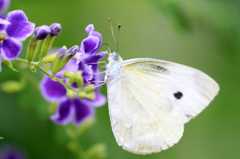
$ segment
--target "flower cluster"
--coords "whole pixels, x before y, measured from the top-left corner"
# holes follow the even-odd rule
[[[88,25],[85,30],[86,30],[86,32],[89,36],[85,39],[82,41],[81,46],[79,50],[79,53],[76,55],[78,60],[77,61],[79,68],[77,68],[83,72],[84,82],[86,83],[90,83],[93,81],[101,81],[101,75],[95,75],[93,74],[98,72],[98,62],[102,57],[106,55],[107,52],[105,52],[97,53],[102,43],[102,38],[101,34],[95,31],[94,30],[94,26],[92,25]],[[100,83],[94,83],[97,85]]]
[[[43,96],[50,102],[59,102],[59,105],[56,111],[57,112],[50,117],[56,123],[65,125],[72,121],[75,125],[79,125],[83,121],[94,114],[94,107],[98,107],[104,105],[106,101],[106,97],[99,92],[100,86],[103,82],[103,76],[98,69],[98,61],[108,52],[103,52],[97,53],[102,43],[102,37],[100,33],[94,30],[94,26],[92,24],[87,26],[85,30],[88,35],[81,43],[80,46],[74,46],[68,50],[65,46],[59,49],[57,53],[47,56],[51,48],[55,38],[62,31],[61,24],[55,23],[49,26],[46,25],[40,26],[35,29],[35,24],[28,21],[27,17],[23,11],[17,10],[10,12],[5,16],[5,11],[9,5],[9,0],[0,0],[0,26],[0,73],[2,69],[1,63],[3,62],[9,66],[12,70],[15,70],[12,65],[11,60],[18,60],[26,63],[33,72],[36,68],[42,70],[47,76],[44,77],[40,85]],[[22,41],[24,41],[32,35],[33,35],[29,41],[26,60],[20,59],[18,58],[22,50]],[[42,63],[53,63],[51,72],[52,76],[47,73],[41,66]],[[38,54],[38,62],[34,62],[35,58]],[[65,72],[70,72],[71,75],[66,76]],[[40,41],[44,41],[41,44]]]
[[[22,49],[22,45],[21,41],[23,41],[27,38],[33,33],[35,25],[34,23],[28,22],[28,19],[24,12],[20,10],[16,10],[16,11],[9,12],[6,18],[7,19],[4,19],[0,18],[0,72],[2,69],[1,65],[2,61],[2,58],[6,60],[13,60],[17,58],[20,54]]]
[[[104,105],[107,99],[99,91],[99,87],[94,90],[95,95],[95,99],[90,99],[86,98],[80,99],[77,94],[76,94],[71,97],[68,96],[68,90],[62,85],[58,82],[54,81],[50,78],[46,76],[43,79],[41,83],[41,91],[43,95],[48,101],[52,102],[59,101],[59,105],[55,114],[50,118],[56,123],[65,125],[72,121],[75,125],[79,125],[83,121],[94,114],[94,109],[92,108]],[[85,86],[91,83],[98,87],[99,83],[94,82],[103,80],[102,75],[98,74],[98,60],[102,58],[106,53],[106,52],[97,53],[100,47],[102,42],[102,38],[101,34],[95,31],[93,25],[86,26],[86,30],[88,37],[82,41],[80,48],[76,46],[73,47],[68,50],[64,47],[59,50],[57,55],[60,59],[64,60],[65,57],[73,57],[77,58],[77,63],[74,59],[70,59],[63,69],[56,74],[56,78],[64,78],[64,71],[69,71],[74,72],[81,71],[83,79]],[[79,89],[79,87],[75,82],[70,87]],[[64,79],[64,82],[67,83],[69,79]]]
[[[95,113],[95,108],[102,106],[106,103],[106,97],[100,93],[100,86],[104,84],[103,75],[98,69],[99,60],[107,54],[107,52],[98,52],[102,44],[102,37],[100,33],[94,30],[94,26],[92,24],[87,26],[85,30],[88,36],[78,45],[76,45],[68,49],[65,45],[53,53],[50,53],[55,39],[61,32],[62,28],[60,24],[54,22],[51,26],[44,25],[36,27],[34,23],[28,21],[26,14],[21,10],[17,10],[6,13],[10,0],[0,0],[0,73],[2,70],[2,63],[6,65],[13,71],[19,72],[17,62],[25,65],[28,67],[21,67],[21,72],[26,68],[34,73],[40,72],[45,75],[41,81],[40,86],[41,93],[46,100],[50,102],[57,102],[58,106],[50,119],[55,123],[65,125],[72,122],[75,126],[79,126],[81,124],[87,119],[92,117]],[[77,152],[80,147],[77,141],[72,141],[69,147],[71,150],[71,144],[75,145],[76,149],[75,150],[80,157],[87,156],[90,158],[103,158],[105,155],[105,144],[97,144],[91,147],[85,152],[81,149],[81,154]],[[25,78],[18,80],[14,80],[1,83],[1,90],[10,93],[16,92],[22,90],[25,86]],[[21,151],[13,147],[4,147],[2,150],[0,147],[0,159],[25,159],[26,157]],[[80,133],[73,127],[67,127],[66,129],[67,134],[71,139],[73,134],[75,139]],[[29,37],[27,49],[23,49],[22,43]],[[22,50],[26,50],[26,58],[19,57],[22,51]],[[89,126],[93,120],[85,123],[82,130]]]

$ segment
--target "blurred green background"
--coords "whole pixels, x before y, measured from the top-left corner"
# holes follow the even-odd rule
[[[122,24],[120,36],[118,53],[125,59],[144,57],[166,60],[183,64],[202,70],[218,82],[220,86],[220,93],[207,109],[194,119],[185,125],[185,132],[179,143],[167,150],[151,155],[134,155],[124,150],[117,145],[111,130],[107,104],[97,109],[95,124],[77,140],[85,149],[97,143],[105,143],[107,147],[107,159],[189,159],[237,159],[240,155],[240,92],[240,1],[236,0],[191,0],[107,0],[103,1],[97,0],[16,0],[12,0],[9,11],[17,9],[24,10],[30,21],[40,25],[49,25],[54,22],[61,23],[63,30],[53,44],[57,47],[78,45],[86,35],[84,29],[89,24],[94,24],[96,30],[102,34],[104,42],[114,49],[114,44],[107,18],[111,17],[116,32],[118,23]],[[41,74],[34,74],[28,71],[17,73],[4,66],[0,76],[0,84],[9,80],[20,80],[20,78],[28,78],[25,86],[21,92],[10,94],[0,91],[0,136],[4,136],[4,140],[0,140],[0,145],[8,144],[15,145],[24,150],[30,159],[48,159],[52,158],[65,159],[77,159],[75,152],[69,150],[66,146],[68,142],[63,126],[56,125],[49,120],[49,104],[44,100],[39,91],[37,85],[41,78]],[[101,91],[106,95],[106,85]],[[107,50],[104,46],[101,50]]]

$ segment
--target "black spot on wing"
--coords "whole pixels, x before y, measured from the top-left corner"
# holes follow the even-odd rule
[[[179,92],[177,92],[173,94],[176,99],[181,99],[183,97],[183,93],[178,91]]]

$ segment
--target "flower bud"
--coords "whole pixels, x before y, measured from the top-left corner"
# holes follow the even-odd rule
[[[72,83],[76,82],[76,77],[74,73],[72,76],[71,75],[68,81],[69,84],[74,84]]]
[[[64,79],[65,78],[69,78],[74,75],[74,73],[70,71],[65,71],[63,74]]]
[[[35,33],[34,34],[36,39],[40,40],[44,40],[50,33],[51,31],[49,27],[50,26],[44,25],[42,26],[41,26],[35,29]]]
[[[53,75],[54,75],[62,69],[68,62],[77,52],[78,50],[78,46],[74,46],[68,50],[67,49],[65,46],[63,47],[59,50],[54,62],[52,69],[52,71]]]
[[[91,99],[89,100],[93,100],[97,97],[96,96],[95,92],[90,92],[92,93],[88,93],[86,96],[86,98]]]
[[[30,64],[34,59],[36,55],[39,45],[39,40],[37,39],[33,36],[30,40],[28,45],[27,52],[27,59],[29,63]]]
[[[84,92],[79,92],[78,95],[79,98],[82,99],[86,97],[88,95]]]
[[[45,63],[53,63],[57,55],[57,53],[54,53],[49,55],[45,57],[44,57],[42,61]]]
[[[67,47],[65,46],[64,46],[58,50],[58,52],[57,56],[61,58],[62,58],[66,55],[67,51]]]
[[[79,71],[75,73],[75,80],[79,89],[82,89],[83,84],[84,80],[83,82],[82,72],[80,71]]]
[[[42,45],[42,46],[40,53],[40,57],[42,63],[42,60],[49,52],[51,48],[54,41],[55,37],[49,36],[47,36]]]
[[[76,44],[75,46],[71,47],[67,52],[68,57],[71,58],[78,52],[79,48]]]
[[[89,85],[88,85],[84,88],[84,92],[89,93],[91,92],[96,88],[95,85],[91,84]]]
[[[59,49],[55,59],[53,63],[52,70],[52,74],[55,75],[56,75],[56,73],[60,71],[66,64],[65,59],[66,53],[67,55],[67,50],[66,46],[63,46],[63,47]]]
[[[75,97],[75,92],[71,90],[68,89],[66,94],[68,98],[72,98],[71,99]]]
[[[55,38],[59,33],[60,35],[61,29],[62,31],[61,25],[57,23],[54,23],[49,27],[50,31],[49,36],[46,36],[48,37],[44,40],[40,53],[40,57],[41,61],[40,59],[39,65],[41,64],[43,60],[41,59],[44,57],[48,54],[53,44]]]
[[[58,23],[53,23],[50,27],[51,32],[50,35],[51,36],[55,36],[59,35],[62,30],[62,28],[60,24]]]

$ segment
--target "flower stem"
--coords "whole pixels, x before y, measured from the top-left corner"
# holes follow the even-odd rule
[[[69,84],[63,82],[63,79],[62,79],[55,77],[48,73],[48,71],[47,71],[43,68],[40,66],[38,62],[31,62],[30,65],[29,64],[29,62],[27,60],[19,58],[18,58],[14,60],[28,65],[29,65],[30,67],[33,66],[33,67],[38,69],[39,70],[44,74],[50,78],[54,81],[56,81],[60,83],[66,88],[78,93],[80,92],[80,90],[72,88]]]

